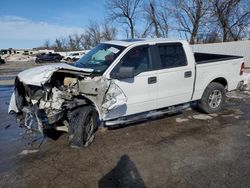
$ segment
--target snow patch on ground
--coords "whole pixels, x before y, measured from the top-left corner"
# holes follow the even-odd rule
[[[176,118],[176,122],[179,123],[186,122],[190,120],[186,118],[185,118]]]
[[[214,118],[210,116],[205,114],[197,114],[199,115],[195,115],[191,116],[195,119],[202,120],[209,120]]]
[[[248,93],[242,92],[233,91],[229,92],[225,95],[230,98],[241,99],[246,98],[246,94]]]
[[[217,117],[219,115],[217,114],[208,114],[213,117]]]
[[[34,62],[36,58],[37,57],[26,55],[16,54],[15,55],[11,55],[5,59],[7,60],[5,61],[10,61],[25,62]]]

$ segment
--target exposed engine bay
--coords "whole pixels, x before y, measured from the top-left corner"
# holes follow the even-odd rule
[[[70,117],[72,110],[80,106],[86,105],[90,105],[94,107],[98,113],[99,117],[101,121],[108,115],[109,111],[117,107],[126,103],[127,98],[119,87],[109,80],[101,76],[94,76],[90,73],[76,70],[70,70],[63,68],[59,68],[52,71],[51,74],[44,70],[39,74],[46,74],[46,81],[42,75],[41,79],[44,82],[40,84],[36,83],[32,85],[31,81],[27,79],[23,79],[22,75],[18,75],[15,82],[15,89],[10,102],[9,113],[14,113],[17,117],[20,126],[33,130],[38,130],[42,133],[44,129],[54,127],[58,121],[67,121]]]

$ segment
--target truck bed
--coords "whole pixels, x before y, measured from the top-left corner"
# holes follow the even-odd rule
[[[202,53],[194,52],[194,57],[197,64],[211,63],[221,61],[230,60],[235,59],[242,58],[244,57],[238,56],[228,55],[218,54]]]
[[[194,94],[192,99],[195,100],[199,100],[202,96],[205,89],[208,84],[212,82],[215,78],[225,80],[225,84],[227,85],[227,91],[231,91],[237,89],[239,82],[243,80],[241,73],[240,75],[241,66],[244,61],[244,58],[239,56],[227,55],[216,54],[202,53],[194,53],[194,55],[196,62],[196,67],[195,88]]]

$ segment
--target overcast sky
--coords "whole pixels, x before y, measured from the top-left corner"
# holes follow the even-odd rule
[[[93,1],[83,0],[34,0],[30,1],[26,0],[0,0],[0,48],[31,48],[41,46],[45,40],[54,40],[56,37],[65,36],[76,33],[81,33],[84,31],[84,27],[88,24],[89,20],[102,21],[105,16],[104,0],[91,0]]]

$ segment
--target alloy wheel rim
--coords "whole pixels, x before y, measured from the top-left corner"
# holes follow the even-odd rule
[[[221,91],[217,90],[213,90],[211,94],[210,93],[208,102],[210,107],[213,108],[218,108],[220,106],[222,99],[222,95]]]

